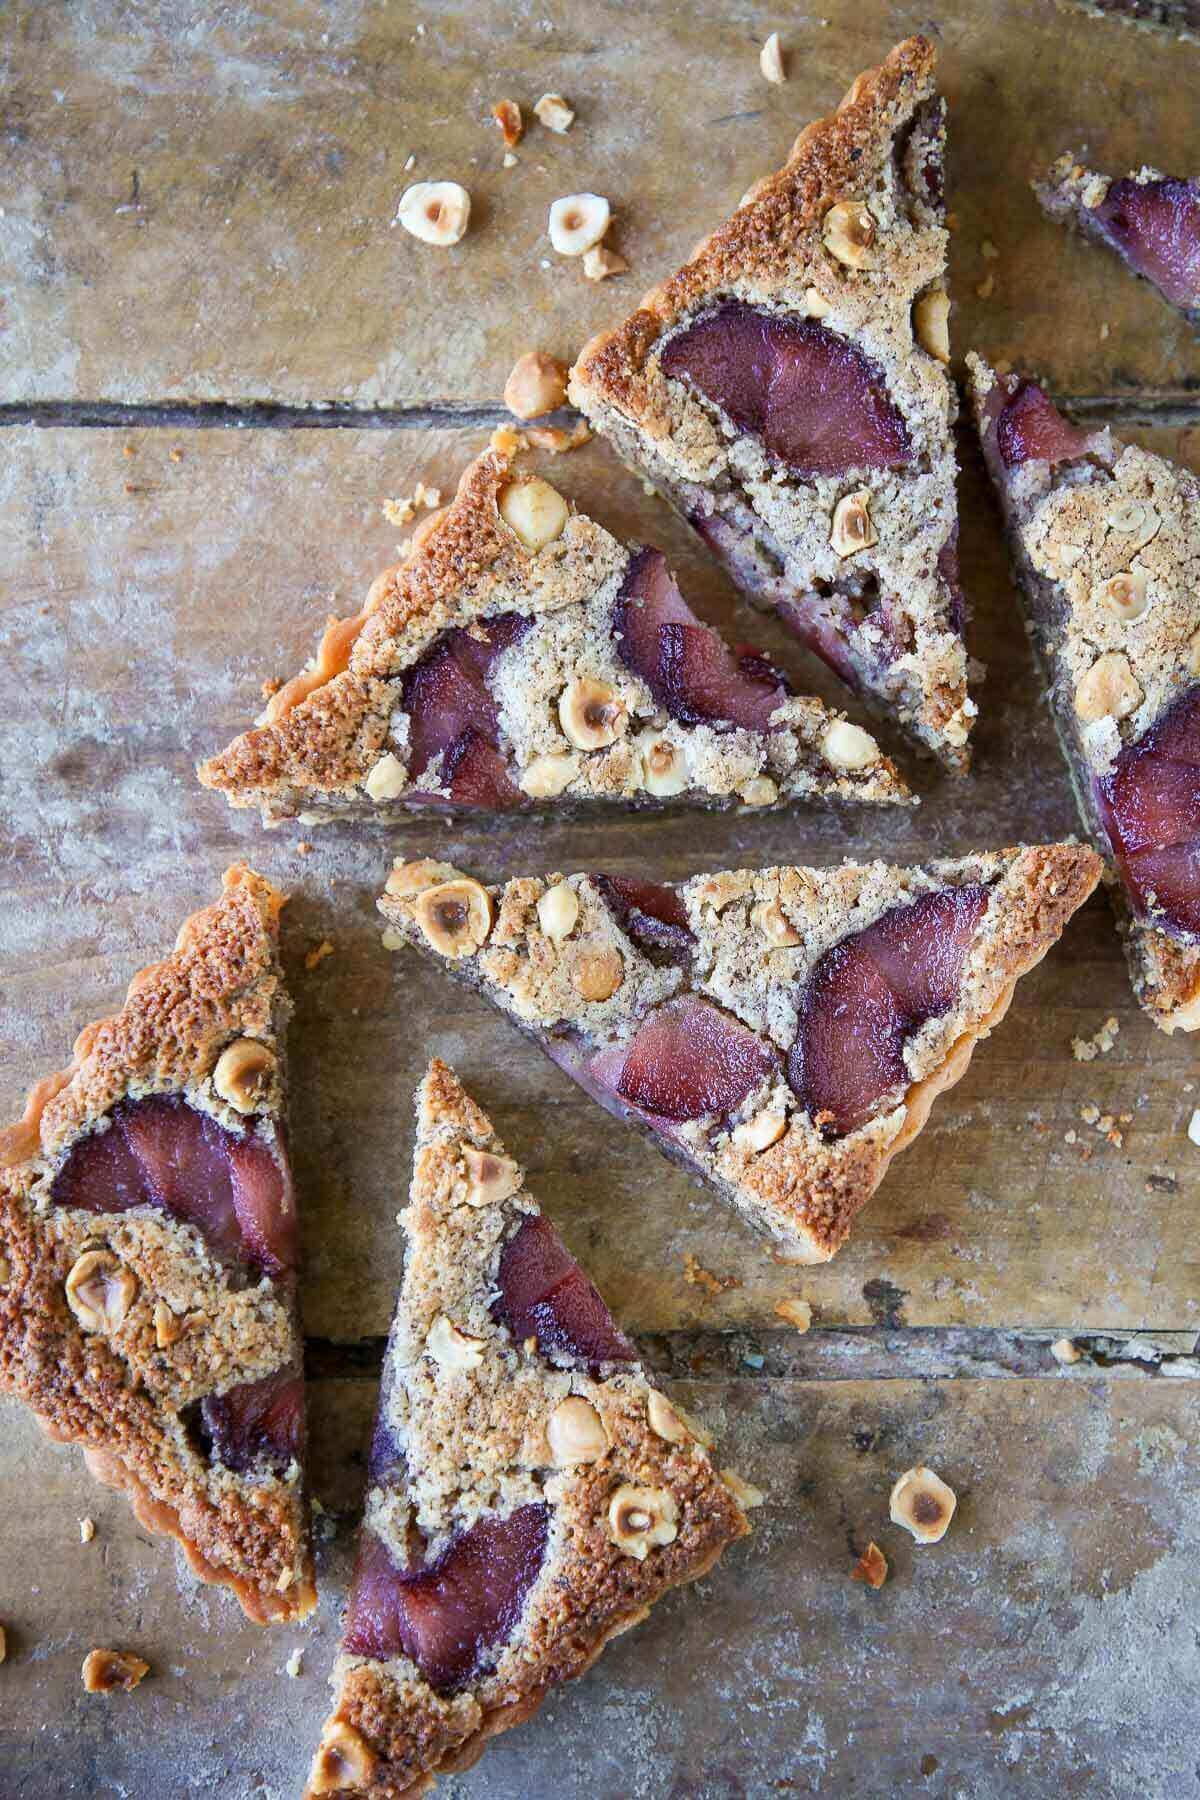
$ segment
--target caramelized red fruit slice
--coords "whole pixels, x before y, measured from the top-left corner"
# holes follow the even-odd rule
[[[660,954],[673,963],[685,964],[690,961],[695,939],[689,925],[686,906],[681,896],[671,887],[632,878],[593,873],[591,879],[630,938],[641,948]]]
[[[650,1113],[676,1122],[732,1112],[776,1068],[776,1057],[770,1046],[721,1008],[693,996],[682,996],[655,1009],[641,1025],[628,1050],[615,1088],[618,1095]]]
[[[636,1349],[616,1326],[600,1294],[569,1253],[551,1224],[541,1215],[527,1217],[502,1251],[497,1278],[500,1294],[493,1306],[493,1315],[506,1325],[518,1343],[535,1336],[539,1349],[573,1355],[593,1366],[606,1362],[636,1360]]]
[[[1121,254],[1136,272],[1150,280],[1173,304],[1185,310],[1200,306],[1200,183],[1167,177],[1143,183],[1129,178],[1113,180],[1102,203],[1088,213],[1088,221]]]
[[[506,1518],[485,1517],[454,1539],[436,1561],[424,1567],[398,1569],[382,1541],[365,1527],[362,1532],[348,1611],[344,1648],[350,1653],[381,1659],[405,1655],[415,1663],[430,1686],[444,1694],[462,1686],[479,1668],[483,1651],[509,1639],[544,1560],[549,1521],[549,1507],[535,1503],[517,1509]]]
[[[525,796],[512,780],[501,752],[479,732],[469,730],[448,749],[443,764],[443,777],[449,789],[450,798],[458,805],[498,810],[505,810],[525,804]]]
[[[645,681],[657,703],[683,723],[727,723],[758,731],[770,729],[772,715],[791,692],[783,676],[758,652],[750,647],[733,652],[716,631],[699,623],[681,594],[660,550],[645,547],[632,559],[614,605],[614,630],[622,662]]]
[[[108,1130],[77,1140],[55,1178],[50,1195],[55,1204],[96,1213],[119,1212],[150,1204],[195,1227],[213,1251],[224,1260],[243,1262],[272,1277],[297,1265],[297,1220],[289,1172],[280,1147],[275,1152],[257,1137],[239,1138],[177,1096],[155,1096],[121,1103],[113,1110]]]
[[[264,1379],[239,1385],[222,1395],[209,1395],[199,1404],[202,1427],[209,1440],[212,1456],[230,1471],[241,1472],[265,1465],[283,1475],[293,1461],[302,1462],[305,1442],[304,1385],[302,1375],[285,1368]]]
[[[415,781],[441,752],[449,752],[475,736],[498,752],[498,721],[496,705],[486,680],[494,660],[524,635],[532,621],[511,613],[483,623],[480,638],[459,627],[443,633],[423,658],[405,673],[402,692],[403,706],[409,718],[409,774]],[[474,803],[487,805],[492,803],[486,799]],[[473,803],[464,796],[463,804]]]
[[[1097,786],[1098,807],[1119,868],[1136,911],[1172,929],[1200,934],[1200,687],[1193,687],[1180,696],[1137,741],[1122,748],[1112,771]]]
[[[670,341],[663,353],[662,366],[666,376],[686,379],[724,412],[738,429],[761,436],[769,452],[801,476],[843,475],[854,469],[905,467],[912,459],[912,444],[903,418],[889,397],[882,372],[851,343],[819,323],[771,314],[741,302],[726,302]]]
[[[886,913],[870,927],[837,943],[817,961],[800,1000],[797,1036],[788,1057],[788,1083],[827,1137],[843,1137],[867,1122],[889,1094],[909,1083],[903,1052],[908,1039],[923,1023],[948,1011],[957,996],[969,946],[987,905],[987,889],[979,884],[935,891]]]
[[[996,415],[996,443],[1006,468],[1012,469],[1030,461],[1045,461],[1053,467],[1062,462],[1078,459],[1088,453],[1092,435],[1074,427],[1062,416],[1041,387],[1030,379],[1019,379],[1000,403]]]

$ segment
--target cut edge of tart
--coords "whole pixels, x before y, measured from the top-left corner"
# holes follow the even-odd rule
[[[936,1095],[962,1077],[976,1043],[1003,1018],[1017,981],[1042,958],[1099,880],[1102,864],[1092,850],[1069,843],[991,851],[910,868],[877,863],[821,869],[787,867],[721,872],[669,885],[599,873],[520,877],[490,888],[442,862],[397,862],[380,902],[387,948],[420,947],[499,1007],[607,1110],[648,1130],[664,1153],[713,1186],[755,1226],[776,1236],[798,1262],[831,1259],[896,1154],[921,1131]]]
[[[1016,374],[999,375],[974,354],[967,362],[984,457],[1001,503],[1026,623],[1045,676],[1053,715],[1085,824],[1116,870],[1115,899],[1137,999],[1154,1023],[1167,1032],[1200,1029],[1200,479],[1192,471],[1098,429],[1075,426],[1061,415],[1037,382]]]
[[[1200,325],[1200,180],[1168,176],[1148,165],[1117,178],[1090,168],[1082,158],[1069,151],[1057,160],[1044,179],[1031,183],[1046,214],[1092,241],[1114,251],[1134,274],[1152,285],[1163,299],[1193,325]]]
[[[297,1221],[286,1147],[283,1033],[290,1010],[276,952],[282,894],[244,865],[228,868],[219,900],[185,920],[171,955],[134,976],[122,1009],[79,1032],[70,1065],[32,1087],[21,1120],[0,1133],[0,1388],[27,1403],[50,1438],[81,1447],[93,1476],[126,1494],[140,1523],[177,1541],[197,1576],[233,1589],[247,1616],[258,1624],[302,1619],[315,1603],[304,1472],[303,1354],[296,1305]]]
[[[614,1636],[640,1622],[663,1593],[708,1572],[728,1545],[749,1531],[743,1508],[762,1497],[709,1460],[707,1435],[653,1387],[630,1342],[525,1185],[524,1174],[450,1068],[435,1059],[419,1087],[411,1201],[401,1220],[408,1240],[405,1272],[386,1355],[369,1460],[365,1515],[341,1648],[331,1677],[336,1698],[311,1770],[306,1798],[333,1793],[362,1800],[395,1800],[427,1791],[434,1777],[472,1767],[491,1737],[532,1717],[553,1687],[586,1671]]]
[[[465,469],[451,504],[424,520],[404,560],[375,579],[361,613],[329,624],[312,664],[273,696],[260,722],[198,768],[200,780],[239,807],[258,806],[267,824],[395,816],[414,810],[495,811],[601,802],[660,807],[669,801],[755,808],[812,799],[909,805],[912,794],[872,736],[815,698],[799,696],[764,654],[727,643],[690,610],[661,553],[651,546],[625,546],[536,475],[518,469],[501,433],[496,442]]]
[[[969,697],[964,598],[959,584],[953,426],[958,401],[950,378],[943,187],[944,105],[934,85],[935,50],[926,39],[913,36],[857,78],[836,112],[802,130],[783,169],[759,182],[671,279],[650,291],[621,325],[590,340],[571,373],[570,396],[591,421],[704,539],[753,606],[772,610],[873,708],[894,721],[954,771],[965,772],[976,703]]]

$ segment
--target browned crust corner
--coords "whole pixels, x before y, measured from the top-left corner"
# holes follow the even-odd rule
[[[436,1056],[431,1062],[418,1088],[416,1101],[418,1138],[425,1141],[440,1128],[449,1128],[478,1141],[486,1141],[495,1136],[492,1122],[482,1109],[466,1091],[452,1068]]]
[[[647,364],[660,335],[696,303],[735,280],[777,273],[789,267],[799,242],[818,227],[828,207],[859,183],[871,156],[878,156],[917,105],[931,93],[937,54],[930,40],[917,34],[899,43],[879,66],[861,72],[833,114],[808,124],[798,135],[784,167],[756,184],[733,214],[698,245],[687,262],[668,281],[650,290],[623,324],[590,340],[580,352],[570,377],[572,396],[583,407],[590,396],[603,400],[647,426],[654,414]]]

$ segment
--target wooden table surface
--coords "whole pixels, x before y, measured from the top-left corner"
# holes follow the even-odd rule
[[[304,1208],[315,1487],[322,1502],[322,1604],[309,1628],[263,1634],[193,1579],[12,1402],[0,1402],[0,1800],[168,1800],[195,1793],[294,1796],[319,1726],[360,1501],[363,1443],[403,1252],[394,1218],[408,1187],[412,1088],[433,1051],[454,1063],[533,1174],[540,1196],[671,1390],[720,1430],[731,1461],[768,1492],[755,1534],[451,1787],[464,1800],[734,1800],[765,1795],[1200,1796],[1195,1565],[1200,1552],[1197,1171],[1186,1127],[1200,1093],[1194,1044],[1155,1033],[1133,1005],[1106,901],[1089,902],[825,1269],[798,1271],[590,1101],[480,1002],[381,946],[373,901],[391,855],[433,849],[491,878],[550,867],[661,871],[870,855],[915,859],[1073,830],[1072,802],[1021,629],[985,478],[963,436],[963,564],[985,678],[973,777],[956,785],[896,747],[924,802],[902,818],[813,815],[321,830],[309,857],[196,786],[192,765],[253,717],[262,680],[299,667],[330,608],[353,609],[398,540],[379,503],[424,479],[445,489],[501,416],[498,397],[514,357],[534,344],[566,356],[666,270],[863,68],[915,27],[939,32],[952,114],[954,344],[1043,371],[1055,391],[1146,444],[1200,468],[1200,347],[1149,290],[1042,219],[1026,183],[1038,165],[1085,141],[1099,165],[1196,167],[1197,6],[973,0],[932,13],[882,0],[823,0],[820,16],[737,5],[555,0],[497,9],[446,0],[205,7],[175,0],[12,0],[0,18],[5,79],[0,140],[0,846],[0,1113],[15,1117],[28,1083],[50,1067],[241,855],[290,890],[284,952],[295,995],[293,1144]],[[731,629],[739,616],[730,587],[664,511],[595,443],[546,471],[608,526],[661,543],[704,615]],[[548,201],[585,186],[609,195],[631,276],[594,287],[548,250]],[[420,177],[460,178],[473,192],[472,230],[454,251],[427,250],[391,226],[400,190]],[[957,1488],[961,1508],[943,1545],[920,1550],[886,1520],[891,1480],[923,1460]],[[490,105],[550,89],[578,106],[567,138],[532,128],[506,171]],[[139,1649],[154,1671],[134,1696],[85,1697],[77,1669],[96,1642]],[[768,621],[752,630],[810,690],[839,694]],[[879,1594],[847,1580],[870,1537],[893,1562]],[[781,30],[789,81],[768,87],[756,59],[767,31]],[[1121,1027],[1111,1053],[1084,1063],[1071,1052],[1113,1015]],[[795,1295],[812,1302],[815,1329],[800,1337],[773,1310]],[[1118,1146],[1080,1119],[1087,1106],[1131,1117]],[[1085,1355],[1064,1371],[1048,1351],[1065,1334]],[[719,1279],[719,1294],[685,1279],[688,1254]]]

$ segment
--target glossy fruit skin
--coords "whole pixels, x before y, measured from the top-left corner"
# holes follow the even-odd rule
[[[443,780],[455,805],[502,810],[527,803],[525,798],[511,778],[499,744],[498,710],[487,679],[498,656],[523,639],[533,620],[516,614],[506,614],[484,622],[481,638],[460,627],[446,631],[404,675],[401,700],[409,721],[408,779],[416,783],[440,754]]]
[[[1061,414],[1038,383],[1020,378],[1012,383],[995,414],[995,436],[997,448],[1005,467],[1011,470],[1031,461],[1046,461],[1051,467],[1086,455],[1093,435],[1073,427]]]
[[[724,1117],[741,1104],[778,1066],[773,1048],[719,1006],[690,994],[662,1004],[644,1020],[629,1047],[614,1089],[619,1096],[658,1118],[679,1122],[710,1116]]]
[[[1200,307],[1200,182],[1163,176],[1143,183],[1130,178],[1113,179],[1101,204],[1088,210],[1087,224],[1124,257],[1133,269],[1157,286],[1167,299],[1186,312]]]
[[[293,1461],[302,1465],[306,1440],[303,1375],[286,1368],[263,1379],[234,1387],[224,1394],[205,1397],[199,1405],[203,1433],[208,1438],[210,1459],[239,1474],[264,1467],[284,1476]]]
[[[1184,691],[1136,741],[1121,748],[1111,771],[1095,785],[1097,809],[1135,912],[1162,928],[1179,934],[1200,935],[1200,683]]]
[[[621,927],[635,944],[653,958],[681,966],[690,963],[695,944],[683,898],[671,886],[594,872],[590,878],[610,908]]]
[[[536,1338],[538,1353],[574,1359],[596,1372],[603,1363],[636,1361],[636,1349],[615,1324],[602,1297],[567,1249],[545,1216],[528,1215],[505,1245],[498,1265],[497,1282],[500,1292],[492,1311],[519,1345]]]

